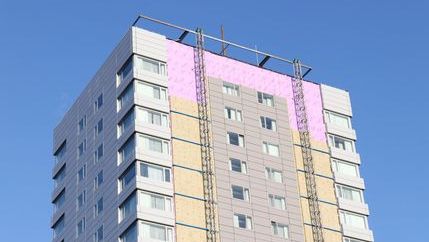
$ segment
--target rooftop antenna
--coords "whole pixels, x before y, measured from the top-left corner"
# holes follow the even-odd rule
[[[221,52],[220,54],[224,56],[226,56],[226,51],[227,45],[225,45],[224,39],[225,41],[224,34],[224,28],[222,24],[220,28],[221,34],[221,41],[222,39],[221,46]]]

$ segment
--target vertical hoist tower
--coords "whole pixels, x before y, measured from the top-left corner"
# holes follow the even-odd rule
[[[296,59],[293,62],[294,74],[294,78],[292,78],[292,84],[294,103],[297,123],[297,127],[299,132],[305,175],[306,186],[309,205],[310,215],[314,242],[324,242],[318,198],[315,179],[313,159],[311,151],[310,135],[309,133],[308,122],[304,97],[303,80],[301,62]]]
[[[194,52],[195,71],[196,81],[196,90],[198,106],[200,137],[201,148],[202,170],[205,207],[205,212],[207,232],[207,242],[217,242],[216,225],[216,215],[214,187],[214,167],[211,146],[209,112],[208,81],[206,75],[204,59],[204,36],[201,29],[196,29],[196,46]]]

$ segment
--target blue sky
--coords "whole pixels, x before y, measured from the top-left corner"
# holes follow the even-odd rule
[[[428,1],[387,0],[277,1],[189,1],[80,1],[34,1],[2,0],[0,6],[0,126],[2,130],[0,137],[0,179],[2,186],[0,205],[0,233],[3,241],[51,241],[49,224],[52,207],[50,203],[52,158],[51,153],[52,129],[126,31],[139,12],[191,28],[203,27],[206,33],[218,35],[220,24],[224,24],[227,39],[290,58],[299,57],[315,69],[308,77],[313,80],[350,90],[354,111],[353,123],[358,135],[357,147],[362,159],[361,172],[367,183],[365,198],[371,209],[370,225],[377,241],[396,242],[425,240],[429,217],[429,209],[424,208],[429,198],[428,180],[429,164],[427,153],[429,146],[429,104],[427,92],[429,86],[426,73],[429,57]]]

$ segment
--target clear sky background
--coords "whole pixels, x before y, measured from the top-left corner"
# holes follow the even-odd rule
[[[369,204],[371,212],[369,223],[378,242],[428,241],[427,232],[429,224],[428,200],[429,140],[428,62],[429,58],[429,2],[424,0],[396,0],[264,1],[238,0],[194,1],[128,0],[116,1],[0,0],[0,153],[0,231],[0,241],[11,242],[27,241],[36,242],[51,241],[52,232],[49,227],[52,209],[50,197],[53,186],[51,179],[52,159],[52,131],[62,116],[130,26],[137,14],[141,13],[191,28],[202,26],[207,34],[218,35],[220,24],[224,24],[227,39],[250,46],[257,45],[259,49],[289,58],[299,57],[315,69],[307,78],[351,91],[354,115],[353,123],[358,135],[357,149],[362,159],[361,173],[366,182],[365,200]]]

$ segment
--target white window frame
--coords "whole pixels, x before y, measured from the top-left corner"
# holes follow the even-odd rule
[[[118,209],[119,223],[120,223],[126,219],[130,216],[132,216],[137,210],[137,200],[138,200],[135,192],[134,192],[123,201],[125,202],[122,202]],[[125,210],[127,205],[129,209],[130,210]]]
[[[139,167],[140,167],[139,171],[139,175],[144,178],[156,181],[169,183],[172,182],[172,173],[170,168],[167,168],[162,166],[149,163],[145,162],[140,162]],[[162,170],[162,179],[158,180],[153,177],[150,176],[150,169],[153,169]],[[149,176],[144,176],[143,173],[143,167],[146,166],[147,166],[148,170],[147,169],[148,175]],[[167,178],[168,176],[168,180]]]
[[[66,199],[65,189],[63,189],[60,193],[54,200],[53,202],[54,212],[55,214],[58,211],[64,206],[65,202],[65,197]]]
[[[126,60],[124,64],[123,64],[119,70],[116,75],[116,81],[118,87],[123,81],[129,77],[129,75],[133,73],[134,66],[133,57],[130,57],[130,58]],[[123,74],[125,69],[127,72],[125,76]]]
[[[229,160],[230,166],[230,170],[234,172],[245,174],[247,174],[247,162],[240,160],[241,159],[230,158]],[[233,169],[233,164],[232,166],[233,161],[238,161],[240,164],[240,171],[234,170]]]
[[[145,150],[152,152],[154,152],[166,155],[170,155],[170,141],[155,137],[141,134],[139,134],[138,137],[139,139],[137,143],[138,143],[138,146],[140,146]],[[161,151],[151,149],[150,141],[151,142],[160,142],[161,144]]]
[[[94,218],[98,216],[103,212],[104,208],[104,202],[103,197],[102,197],[98,199],[94,205]]]
[[[172,212],[173,210],[173,202],[171,197],[153,193],[144,191],[140,191],[138,200],[139,206],[144,208],[158,210],[166,212]],[[157,207],[159,199],[160,200],[162,200],[163,206],[162,204],[163,208],[164,209]],[[143,196],[147,196],[149,197],[149,204],[144,203],[148,201],[148,200],[145,200]]]
[[[140,121],[147,124],[150,124],[162,127],[169,127],[169,115],[165,113],[155,110],[141,107],[137,107],[136,114],[136,120],[140,122]],[[155,121],[154,116],[159,116],[159,120],[160,122],[158,125]]]
[[[335,125],[335,126],[343,128],[350,129],[352,128],[351,124],[351,120],[349,116],[337,113],[338,112],[328,111],[330,110],[325,110],[326,118],[329,124]],[[345,126],[341,124],[342,123],[335,120],[341,119],[345,120],[346,124]]]
[[[78,125],[78,135],[83,133],[83,132],[85,129],[87,125],[87,116],[85,115],[79,120]]]
[[[124,143],[118,151],[118,165],[122,164],[125,161],[129,159],[134,155],[135,155],[136,149],[135,140],[135,136],[132,136]],[[126,152],[131,152],[127,154],[126,153]]]
[[[173,242],[174,238],[174,230],[172,227],[159,224],[155,223],[145,222],[142,221],[139,229],[141,229],[141,231],[139,231],[139,237],[150,240],[150,241],[169,242]],[[157,238],[153,238],[151,237],[152,233],[150,231],[149,234],[145,234],[144,227],[142,226],[149,226],[149,231],[150,229],[150,228],[155,227],[159,229],[163,229],[165,234],[164,233],[165,240],[160,240]],[[149,237],[146,237],[144,236],[149,235]]]
[[[117,99],[117,110],[118,112],[126,105],[132,102],[135,96],[135,89],[134,82],[132,82],[124,89]]]
[[[84,207],[86,203],[86,190],[84,190],[77,196],[76,201],[76,211],[78,211]]]
[[[102,225],[95,231],[94,236],[94,242],[102,242],[104,239],[104,226]]]
[[[273,208],[281,210],[285,210],[286,209],[286,205],[285,198],[284,196],[275,195],[273,194],[269,194],[268,197],[270,206]],[[280,203],[280,207],[276,205],[279,203]]]
[[[101,143],[94,152],[94,163],[101,162],[99,161],[103,158],[104,154],[104,145],[105,144]]]
[[[246,201],[250,201],[250,194],[249,189],[242,186],[236,185],[231,185],[231,188],[232,198],[239,200]],[[234,195],[234,189],[239,189],[243,197],[244,198],[236,197]]]
[[[77,184],[79,184],[83,181],[85,180],[87,174],[86,165],[85,163],[78,171],[77,174]]]
[[[77,238],[81,235],[85,233],[86,225],[86,220],[84,216],[78,223],[77,221],[76,228],[76,238]]]
[[[118,180],[119,184],[119,192],[122,192],[134,179],[135,181],[136,175],[136,164],[134,163],[132,163],[121,175]]]
[[[280,170],[269,167],[265,167],[265,171],[266,177],[267,179],[273,182],[279,183],[283,183],[283,172]],[[276,180],[276,176],[273,175],[276,173],[280,173],[280,181]]]
[[[102,170],[98,172],[94,179],[94,190],[96,190],[101,186],[104,181],[104,174],[103,170]]]
[[[140,96],[140,95],[145,97],[163,101],[167,101],[168,99],[168,89],[164,87],[141,81],[137,81],[135,88],[137,95]],[[148,88],[152,88],[152,93],[150,96],[145,94],[142,90],[143,87],[141,86],[145,86]],[[154,95],[154,90],[157,90],[159,93],[159,98]]]
[[[335,135],[331,134],[328,135],[329,141],[329,143],[330,147],[336,149],[341,150],[346,152],[355,153],[356,149],[355,148],[355,141],[350,139]],[[335,146],[336,141],[335,141],[336,139],[341,140],[344,142],[344,146],[343,148]],[[351,150],[347,150],[346,146],[347,147],[346,143],[347,141],[350,145]]]
[[[253,224],[252,217],[244,214],[234,213],[233,219],[234,227],[240,229],[252,230],[253,228]],[[243,227],[241,227],[239,222],[240,217],[243,218],[244,216],[245,226]]]
[[[280,149],[279,145],[275,144],[265,141],[262,142],[262,147],[263,153],[271,156],[278,157],[280,156]]]
[[[103,106],[104,102],[103,93],[101,93],[94,102],[94,110],[95,112],[99,110]]]
[[[368,229],[368,227],[367,216],[360,214],[340,210],[340,220],[342,224],[348,226],[357,228],[362,229]],[[346,216],[352,216],[359,217],[363,219],[364,226],[362,227],[356,226],[352,224],[351,225],[350,218]]]
[[[268,117],[262,116],[260,116],[260,120],[261,128],[269,130],[276,132],[277,130],[277,124],[276,120]],[[270,129],[268,123],[271,122],[271,127]]]
[[[258,103],[262,104],[269,107],[274,107],[275,103],[274,97],[273,95],[258,91],[257,94]]]
[[[356,164],[336,159],[332,159],[332,164],[334,172],[339,174],[348,175],[346,176],[360,177],[359,166]],[[341,169],[342,166],[346,166],[353,167],[354,170],[354,174],[350,174],[345,172]]]
[[[238,133],[232,132],[227,132],[227,140],[228,144],[236,146],[243,147],[245,146],[244,137],[244,135]],[[238,140],[238,144],[235,144],[231,143],[231,135],[237,135]]]
[[[344,199],[349,200],[355,202],[364,203],[363,193],[362,190],[348,186],[339,184],[336,184],[336,189],[338,197]],[[347,197],[344,194],[349,191],[352,197],[351,199]],[[357,196],[356,198],[354,197]]]
[[[289,237],[289,227],[287,225],[275,222],[276,221],[271,221],[272,231],[275,236],[288,239]],[[284,231],[283,234],[280,234],[279,228],[280,228]]]
[[[243,118],[242,112],[241,110],[229,107],[226,106],[224,109],[225,119],[232,120],[240,122],[242,122]]]
[[[66,165],[63,165],[55,175],[53,179],[54,181],[54,188],[58,188],[63,182],[66,176]]]
[[[145,72],[149,72],[154,73],[161,76],[167,76],[167,65],[165,62],[151,58],[144,56],[136,56],[136,66],[137,72],[141,72],[141,71]],[[158,70],[156,71],[148,69],[144,67],[144,63],[147,63],[157,67]]]
[[[239,85],[238,85],[231,83],[227,82],[223,82],[222,91],[225,94],[233,96],[239,96],[240,94],[240,90]]]
[[[118,134],[117,138],[119,138],[132,127],[135,123],[135,114],[134,109],[130,111],[125,115],[123,117],[118,124]]]

